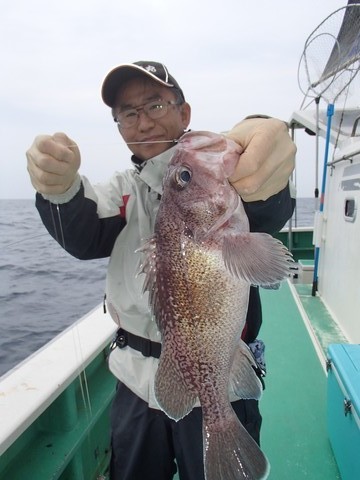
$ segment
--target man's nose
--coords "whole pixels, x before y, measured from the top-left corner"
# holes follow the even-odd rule
[[[139,129],[145,129],[153,127],[155,123],[153,119],[143,110],[145,109],[140,109],[142,110],[138,110],[138,117],[139,115],[138,125]]]

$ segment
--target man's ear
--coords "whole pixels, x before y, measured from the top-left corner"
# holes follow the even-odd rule
[[[182,121],[183,125],[185,131],[186,130],[190,122],[191,116],[191,109],[190,105],[186,102],[185,102],[180,106],[181,110]]]

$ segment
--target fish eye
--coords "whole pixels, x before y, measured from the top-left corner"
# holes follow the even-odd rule
[[[187,167],[180,167],[176,172],[175,179],[177,184],[180,188],[184,188],[191,180],[192,174],[191,170]]]

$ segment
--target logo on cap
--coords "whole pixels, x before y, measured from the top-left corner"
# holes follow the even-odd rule
[[[156,68],[154,66],[150,65],[149,65],[145,67],[144,68],[144,69],[152,73],[156,73]]]

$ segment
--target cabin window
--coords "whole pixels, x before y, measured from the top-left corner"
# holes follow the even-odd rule
[[[350,222],[354,222],[356,217],[356,211],[357,209],[355,199],[345,199],[345,203],[344,210],[345,220]]]

